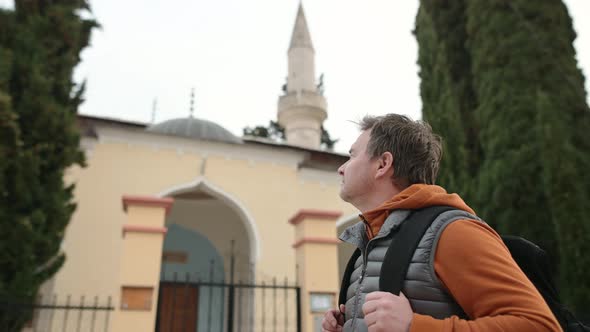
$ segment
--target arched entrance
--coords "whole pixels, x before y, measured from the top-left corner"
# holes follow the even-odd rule
[[[255,225],[245,208],[235,199],[212,185],[203,179],[168,190],[159,196],[174,198],[174,204],[166,220],[168,230],[163,245],[160,292],[158,310],[157,331],[225,331],[225,318],[228,306],[228,283],[251,283],[254,279],[255,263],[258,255],[259,245]],[[249,312],[240,312],[240,316],[248,317]],[[246,292],[243,297],[248,297]]]

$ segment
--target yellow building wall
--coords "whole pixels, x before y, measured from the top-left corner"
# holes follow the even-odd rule
[[[254,147],[250,146],[202,142],[193,143],[180,139],[161,138],[169,145],[155,145],[141,140],[155,140],[159,138],[143,136],[116,140],[102,140],[95,143],[88,152],[88,166],[82,169],[77,167],[70,169],[66,176],[67,180],[76,183],[75,197],[78,207],[67,229],[63,247],[67,257],[66,262],[54,279],[48,292],[60,295],[70,294],[75,298],[81,295],[88,297],[98,295],[101,299],[100,304],[105,304],[104,297],[110,295],[115,308],[119,305],[120,254],[123,248],[122,227],[126,219],[121,200],[123,195],[147,195],[152,196],[189,183],[201,178],[237,200],[245,207],[255,223],[258,234],[260,252],[256,265],[257,279],[276,276],[280,281],[285,277],[295,281],[295,251],[292,246],[295,240],[295,228],[287,222],[299,209],[316,209],[340,211],[347,216],[355,211],[351,206],[341,201],[338,195],[339,185],[338,177],[327,176],[325,181],[307,177],[298,170],[296,160],[304,155],[296,151],[290,152],[269,147],[260,147],[260,157]],[[179,142],[184,148],[176,148],[169,142]],[[158,254],[150,253],[156,261],[160,259]],[[335,263],[337,258],[330,257]]]

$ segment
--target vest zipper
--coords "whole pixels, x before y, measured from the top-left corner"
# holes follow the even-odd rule
[[[359,308],[362,291],[362,285],[366,275],[367,265],[368,253],[370,249],[370,245],[374,239],[370,239],[363,252],[363,263],[361,273],[359,277],[359,284],[356,290],[355,295],[355,301],[353,317],[351,322],[352,328],[352,332],[356,331],[356,320],[360,311],[362,311],[362,308]]]

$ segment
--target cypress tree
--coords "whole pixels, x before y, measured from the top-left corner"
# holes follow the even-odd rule
[[[501,233],[519,234],[538,243],[555,255],[558,250],[554,220],[547,211],[538,207],[547,207],[550,203],[550,197],[541,185],[543,162],[540,157],[542,152],[537,133],[535,119],[538,112],[536,100],[536,86],[540,67],[539,48],[530,41],[530,32],[520,27],[521,19],[511,11],[508,3],[476,1],[468,2],[467,10],[469,38],[467,42],[472,55],[473,85],[478,97],[478,104],[475,110],[478,121],[483,125],[480,134],[480,141],[486,157],[483,162],[479,173],[475,200],[482,203],[479,210],[484,217],[494,221]]]
[[[559,0],[532,3],[526,1],[494,2],[477,0],[468,2],[467,8],[469,44],[472,54],[473,85],[479,99],[476,112],[483,129],[480,137],[486,158],[479,175],[478,202],[490,202],[482,206],[483,213],[497,219],[501,231],[524,235],[548,249],[555,256],[559,253],[560,273],[562,288],[569,303],[579,310],[586,308],[590,303],[590,258],[586,253],[590,252],[590,224],[586,219],[590,211],[590,180],[586,174],[589,166],[588,139],[581,137],[580,133],[589,130],[588,121],[590,114],[586,101],[583,76],[577,66],[573,44],[575,37],[570,17],[564,4]]]
[[[443,147],[445,152],[437,181],[450,191],[466,194],[474,189],[469,182],[477,173],[481,157],[481,151],[477,137],[478,126],[473,117],[473,110],[476,102],[471,84],[470,57],[465,47],[465,24],[466,20],[463,1],[444,2],[429,0],[423,0],[416,19],[416,28],[414,32],[420,44],[418,62],[420,66],[421,90],[423,105],[423,118],[438,132],[444,131]]]
[[[74,186],[65,184],[63,178],[65,169],[74,165],[84,165],[83,155],[79,148],[79,137],[76,119],[77,109],[82,100],[84,85],[76,86],[72,79],[73,69],[79,63],[81,50],[88,45],[91,29],[97,25],[93,20],[80,19],[77,11],[89,8],[85,0],[46,1],[42,0],[15,0],[15,10],[2,10],[0,35],[0,153],[0,291],[0,295],[8,299],[29,302],[33,301],[41,284],[55,274],[64,262],[65,257],[60,248],[66,226],[76,206],[72,199]],[[0,315],[0,329],[4,331],[19,331],[21,327],[30,317],[30,312],[1,310]]]
[[[583,76],[577,67],[573,45],[575,34],[565,5],[559,0],[538,2],[473,0],[467,1],[425,1],[421,5],[416,21],[416,36],[420,47],[419,58],[422,79],[421,88],[424,116],[447,141],[445,158],[465,161],[462,163],[443,161],[441,184],[446,185],[460,180],[461,193],[483,218],[489,221],[502,233],[522,235],[544,247],[559,266],[562,294],[568,304],[579,310],[586,310],[590,301],[590,240],[590,223],[586,220],[590,212],[590,178],[585,174],[590,167],[590,141],[587,137],[590,121]]]

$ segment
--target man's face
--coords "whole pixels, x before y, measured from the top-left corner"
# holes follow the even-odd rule
[[[358,207],[356,203],[362,202],[364,197],[373,190],[375,179],[375,173],[378,167],[378,162],[376,157],[373,161],[367,153],[367,147],[370,137],[370,129],[362,132],[355,142],[351,145],[349,160],[339,167],[338,172],[342,177],[340,196],[343,200],[350,203],[356,207]]]

